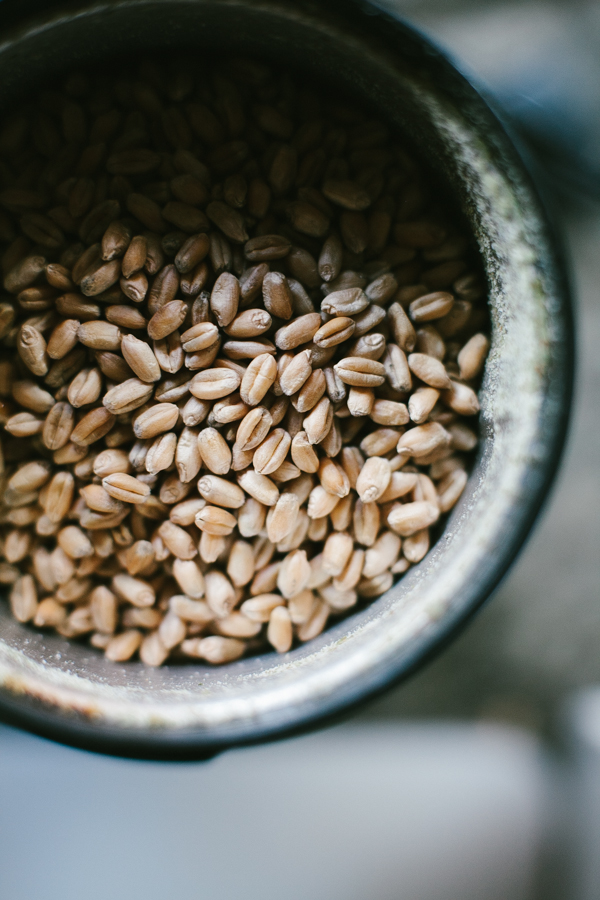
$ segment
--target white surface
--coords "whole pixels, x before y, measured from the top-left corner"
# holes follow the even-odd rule
[[[70,750],[0,727],[0,896],[5,900],[197,900],[458,900],[527,900],[542,827],[544,792],[539,746],[523,732],[491,726],[421,725],[346,727],[276,745],[233,752],[208,763],[198,765],[138,763],[104,758]]]

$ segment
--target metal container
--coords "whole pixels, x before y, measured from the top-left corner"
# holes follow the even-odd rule
[[[525,169],[508,136],[481,96],[423,36],[371,8],[330,0],[316,4],[283,0],[108,0],[49,13],[33,22],[3,29],[0,51],[0,79],[3,104],[70,67],[98,62],[122,53],[185,47],[199,52],[239,51],[299,68],[350,90],[379,115],[404,130],[448,185],[478,242],[490,287],[493,340],[481,394],[482,449],[466,490],[437,544],[422,563],[368,608],[336,624],[317,639],[285,655],[268,654],[215,669],[200,665],[168,666],[154,671],[137,662],[119,666],[105,661],[95,650],[20,626],[0,602],[0,712],[4,718],[40,734],[89,749],[137,757],[202,758],[230,745],[276,737],[320,722],[408,674],[448,640],[493,591],[523,543],[554,475],[566,429],[571,390],[573,357],[569,303],[561,265],[545,215]]]

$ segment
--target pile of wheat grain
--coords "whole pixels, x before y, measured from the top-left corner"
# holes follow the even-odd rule
[[[282,652],[321,633],[329,620],[382,593],[429,551],[431,530],[464,490],[469,455],[476,445],[477,384],[487,353],[485,292],[458,219],[440,203],[436,186],[386,126],[358,106],[255,62],[233,60],[226,64],[146,63],[97,76],[78,73],[20,106],[0,131],[0,233],[5,294],[0,299],[0,391],[3,432],[0,583],[10,586],[11,609],[19,621],[91,642],[113,661],[139,656],[150,666],[191,656],[218,664],[270,647]]]

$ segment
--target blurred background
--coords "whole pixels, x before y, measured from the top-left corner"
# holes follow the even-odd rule
[[[438,659],[409,682],[371,703],[346,723],[322,733],[260,748],[231,752],[209,763],[168,765],[113,760],[63,748],[0,726],[0,897],[7,900],[158,900],[167,897],[262,900],[476,900],[597,900],[600,896],[600,687],[600,551],[600,4],[591,0],[504,3],[493,0],[380,0],[380,6],[406,18],[435,40],[506,112],[533,152],[570,261],[577,310],[578,370],[570,439],[557,483],[533,534],[506,580],[466,632]]]

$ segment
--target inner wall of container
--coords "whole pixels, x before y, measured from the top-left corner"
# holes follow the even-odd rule
[[[285,69],[293,69],[298,74],[307,73],[313,88],[321,81],[350,98],[357,95],[362,105],[404,133],[434,168],[443,168],[446,182],[440,185],[464,207],[467,200],[455,171],[455,165],[437,131],[412,92],[407,90],[378,64],[390,62],[397,71],[426,87],[428,75],[411,70],[409,61],[398,56],[391,60],[387,49],[349,31],[340,34],[333,19],[328,29],[324,15],[312,20],[308,13],[294,15],[294,6],[301,10],[302,3],[261,4],[251,0],[119,0],[92,6],[77,14],[56,15],[47,25],[23,31],[23,36],[0,44],[1,111],[11,110],[19,100],[28,98],[41,85],[48,86],[77,67],[90,71],[97,64],[100,73],[141,58],[152,58],[153,52],[162,57],[181,49],[199,59],[238,54],[280,64]],[[361,52],[365,45],[379,53],[376,62]],[[433,85],[439,91],[443,85]]]
[[[9,109],[16,99],[77,66],[88,68],[94,62],[105,68],[135,48],[136,55],[184,47],[201,56],[205,47],[209,54],[240,52],[304,70],[349,93],[359,95],[362,103],[408,134],[429,160],[454,175],[453,190],[457,193],[464,184],[426,112],[409,92],[373,59],[361,55],[359,39],[315,29],[310,23],[289,14],[272,14],[270,8],[223,2],[130,2],[91,8],[71,18],[59,17],[48,26],[32,30],[19,41],[0,46],[0,80],[3,85],[3,105]],[[39,675],[36,664],[42,663],[47,669],[78,675],[102,686],[135,686],[155,693],[182,688],[200,695],[213,687],[219,692],[245,676],[281,668],[274,654],[247,660],[216,670],[199,665],[171,667],[151,672],[139,662],[116,667],[91,648],[24,628],[0,611],[3,640],[8,647],[20,650],[24,671]],[[300,661],[319,647],[340,639],[359,624],[374,620],[392,604],[398,604],[415,579],[409,576],[367,609],[329,629],[322,637],[288,655]],[[471,483],[465,497],[473,490]]]

